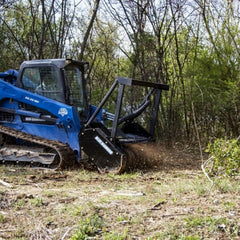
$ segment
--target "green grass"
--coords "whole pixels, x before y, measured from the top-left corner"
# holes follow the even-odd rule
[[[33,206],[40,207],[44,204],[43,201],[42,197],[36,197],[38,198],[34,198],[30,200],[30,201]]]
[[[0,213],[0,223],[4,223],[6,220],[5,216],[4,215]]]
[[[24,199],[18,199],[14,204],[15,209],[18,210],[24,207],[26,203]]]
[[[112,232],[105,232],[102,237],[103,240],[130,240],[130,237],[128,235],[128,230],[126,227],[123,231],[123,233],[119,233],[114,231]]]
[[[89,237],[94,237],[102,233],[104,224],[102,218],[96,214],[90,216],[80,220],[78,226],[79,224],[77,231],[68,239],[71,240],[83,240],[91,238]]]
[[[188,229],[192,229],[207,228],[209,232],[210,231],[213,232],[217,231],[221,231],[223,227],[224,228],[225,228],[229,225],[230,225],[228,220],[227,219],[222,217],[218,218],[209,216],[205,217],[193,217],[185,218],[186,228]],[[226,229],[223,229],[224,230]]]

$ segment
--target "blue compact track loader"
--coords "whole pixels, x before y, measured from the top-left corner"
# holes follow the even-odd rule
[[[128,144],[153,141],[154,131],[162,90],[168,90],[168,85],[135,80],[121,77],[117,77],[113,84],[98,106],[90,105],[87,96],[85,75],[89,63],[67,59],[27,60],[21,64],[19,71],[9,70],[0,74],[0,163],[26,164],[38,168],[58,169],[73,166],[86,160],[90,161],[97,167],[100,172],[109,172],[118,173],[123,172],[128,163],[129,154],[127,148]],[[126,115],[121,116],[121,109],[125,87],[134,85],[150,89],[137,109]],[[153,112],[149,131],[147,131],[134,120],[148,107],[152,99],[154,99]],[[102,107],[117,88],[118,90],[115,104],[115,113],[111,114]],[[112,121],[111,126],[107,128],[106,120]]]

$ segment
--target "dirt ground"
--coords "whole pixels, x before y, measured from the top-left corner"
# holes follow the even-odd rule
[[[131,168],[129,172],[119,175],[107,174],[101,175],[95,171],[89,171],[82,169],[55,172],[44,170],[37,170],[12,166],[0,166],[0,239],[104,239],[108,240],[139,239],[240,239],[240,192],[239,179],[216,178],[213,187],[201,170],[202,162],[198,153],[179,145],[169,148],[162,146],[149,145],[145,147],[138,145],[134,149],[143,156]]]

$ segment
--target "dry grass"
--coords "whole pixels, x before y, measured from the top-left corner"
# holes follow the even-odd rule
[[[27,168],[5,167],[0,167],[1,179],[5,182],[11,184],[12,188],[0,184],[0,239],[104,239],[108,240],[123,239],[240,239],[240,188],[238,180],[222,179],[217,182],[209,194],[210,184],[200,170],[200,162],[198,158],[185,150],[181,150],[162,148],[157,162],[154,156],[154,164],[149,168],[145,165],[137,171],[120,175],[100,175],[96,172],[90,172],[83,170],[56,172],[33,170]],[[147,151],[140,146],[137,151]]]

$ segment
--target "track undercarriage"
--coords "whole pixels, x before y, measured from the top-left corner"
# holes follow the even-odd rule
[[[39,137],[29,134],[18,131],[2,125],[0,125],[0,164],[17,164],[21,166],[26,165],[32,168],[55,170],[67,169],[77,165],[76,156],[71,148],[67,145],[60,142],[54,141]],[[113,172],[117,174],[122,172],[125,170],[127,162],[126,154],[116,153],[116,155],[111,163],[105,161],[102,155],[95,159],[91,158],[86,155],[84,160],[81,162],[86,164],[88,169],[97,168],[100,173]]]
[[[10,128],[2,125],[0,125],[0,141],[1,145],[0,152],[0,163],[8,163],[27,164],[33,167],[51,169],[56,170],[68,167],[72,167],[75,163],[76,156],[75,156],[73,150],[66,145],[62,143],[46,139],[29,134],[24,133]],[[24,142],[24,145],[20,144],[13,144],[12,139],[16,139],[20,142]]]

